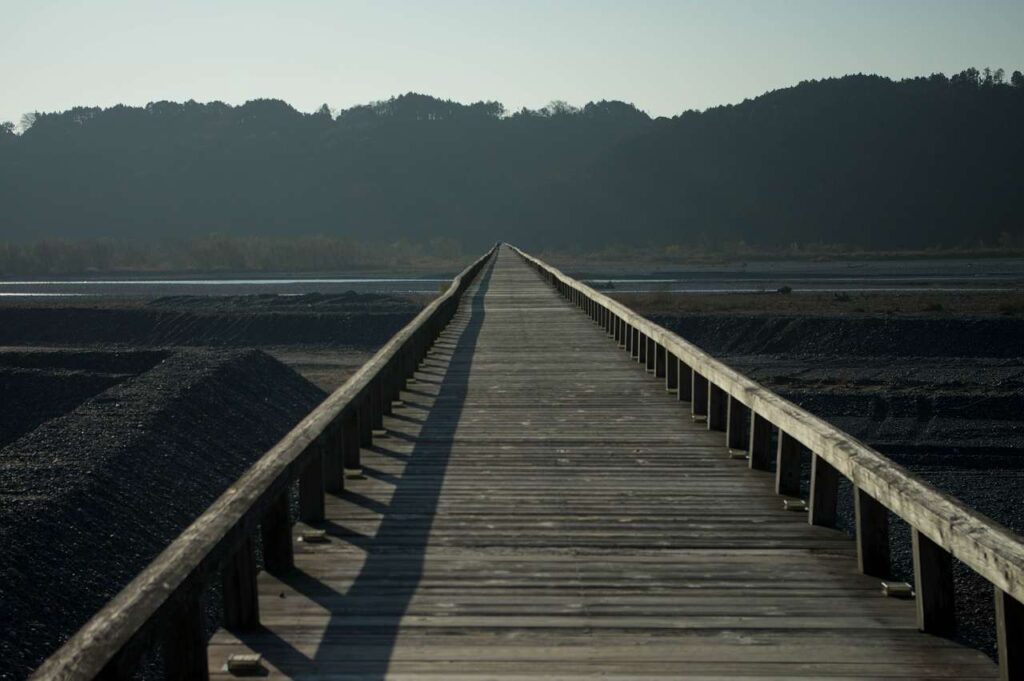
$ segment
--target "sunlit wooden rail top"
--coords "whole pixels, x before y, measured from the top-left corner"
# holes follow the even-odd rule
[[[1021,538],[931,487],[878,453],[623,306],[511,246],[499,246],[466,269],[449,289],[258,463],[122,592],[35,673],[38,679],[128,678],[150,657],[173,679],[232,678],[250,673],[273,678],[370,679],[906,678],[1017,679],[1024,677],[1024,545]],[[1000,664],[947,638],[956,625],[952,571],[955,557],[993,584]],[[889,514],[904,519],[913,529],[914,597],[904,600],[883,596],[880,581],[890,578]],[[834,528],[842,477],[854,483],[856,538]],[[805,456],[811,461],[811,492],[801,499],[800,470]],[[203,603],[222,605],[211,639]],[[805,502],[806,512],[785,511],[784,503]]]

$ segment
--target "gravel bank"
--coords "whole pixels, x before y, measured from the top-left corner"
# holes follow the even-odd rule
[[[324,393],[263,352],[251,351],[184,351],[173,353],[149,371],[99,393],[65,415],[49,421],[0,450],[0,562],[0,670],[0,679],[22,678],[104,604],[267,449],[322,400]]]

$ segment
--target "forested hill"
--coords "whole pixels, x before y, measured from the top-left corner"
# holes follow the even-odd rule
[[[331,114],[326,108],[306,115],[277,100],[255,100],[242,105],[157,102],[144,107],[80,108],[38,116],[21,135],[8,125],[0,129],[0,239],[187,236],[208,234],[325,235],[377,239],[452,237],[473,249],[500,238],[539,248],[586,240],[589,246],[633,242],[663,244],[744,242],[769,246],[822,243],[879,249],[991,244],[1024,234],[1024,77],[1017,73],[1005,84],[1000,75],[970,70],[949,78],[939,75],[896,82],[878,76],[855,76],[807,82],[733,105],[654,120],[630,105],[617,102],[591,103],[580,109],[561,104],[507,115],[499,103],[460,104],[412,94]]]

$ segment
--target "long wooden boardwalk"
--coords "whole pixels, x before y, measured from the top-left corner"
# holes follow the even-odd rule
[[[262,572],[258,580],[261,629],[251,634],[216,633],[208,648],[211,677],[230,678],[224,667],[229,655],[257,651],[271,677],[332,679],[723,678],[995,678],[996,666],[981,653],[917,631],[913,602],[882,597],[878,580],[857,573],[855,543],[836,530],[810,526],[804,514],[784,510],[768,476],[728,457],[721,433],[711,433],[613,343],[603,330],[564,299],[505,246],[464,297],[458,312],[384,424],[388,433],[362,452],[362,476],[326,501],[327,543],[296,543],[295,572],[281,580]]]

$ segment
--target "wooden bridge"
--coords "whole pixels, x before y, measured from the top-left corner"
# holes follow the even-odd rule
[[[314,679],[390,679],[895,678],[1020,679],[1024,673],[1024,545],[1020,538],[924,483],[872,450],[613,301],[510,246],[500,246],[477,261],[364,367],[263,458],[134,581],[35,673],[37,679],[128,678],[153,649],[160,650],[168,679],[234,678],[237,674]],[[964,562],[995,585],[1000,664],[943,636],[954,630],[952,557]],[[883,596],[880,581],[889,576],[889,513],[912,525],[916,595],[906,600]],[[857,537],[833,529],[840,477],[854,483]],[[202,603],[222,603],[222,627],[209,639]],[[810,494],[801,494],[801,462],[812,460]]]

